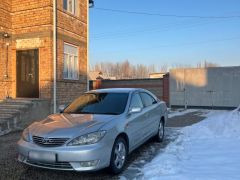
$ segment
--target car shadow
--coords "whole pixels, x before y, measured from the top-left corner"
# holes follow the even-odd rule
[[[165,138],[163,142],[162,143],[156,142],[154,138],[152,138],[135,150],[129,155],[127,163],[126,168],[122,174],[118,176],[124,179],[140,179],[143,175],[142,171],[141,170],[144,166],[146,164],[152,161],[159,153],[163,152],[167,145],[172,142],[178,137],[180,133],[180,129],[178,128],[165,128]]]

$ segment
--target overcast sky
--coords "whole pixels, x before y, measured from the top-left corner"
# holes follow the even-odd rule
[[[167,64],[170,66],[174,64],[195,64],[201,61],[208,61],[225,66],[240,65],[240,0],[151,0],[95,0],[95,8],[90,9],[90,65],[96,62],[107,61],[115,62],[127,60],[134,64],[140,63],[145,64],[157,64],[155,65]],[[122,10],[120,13],[114,10]]]

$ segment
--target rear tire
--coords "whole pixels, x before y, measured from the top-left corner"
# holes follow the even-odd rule
[[[155,138],[157,142],[163,142],[165,133],[165,125],[163,120],[160,120],[159,127],[158,128],[158,132]]]
[[[109,168],[110,172],[114,174],[118,174],[122,172],[125,166],[127,158],[128,151],[128,147],[125,139],[121,137],[120,137],[116,139],[112,149],[110,164]]]

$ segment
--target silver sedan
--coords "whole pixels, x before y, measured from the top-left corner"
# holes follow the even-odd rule
[[[85,93],[70,104],[58,114],[54,114],[39,122],[35,122],[25,129],[18,143],[18,149],[19,153],[18,160],[26,164],[33,166],[50,169],[84,171],[93,171],[108,167],[115,174],[119,173],[123,170],[128,154],[152,137],[155,137],[158,142],[163,141],[164,135],[164,127],[168,117],[166,104],[150,92],[146,90],[129,88],[119,89],[115,89],[106,89],[90,91]]]

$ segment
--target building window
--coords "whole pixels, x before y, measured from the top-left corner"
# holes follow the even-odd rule
[[[63,0],[63,6],[64,10],[65,10],[71,13],[72,14],[76,15],[77,9],[77,0]]]
[[[64,44],[64,65],[63,78],[65,79],[78,80],[79,78],[79,73],[78,56],[78,48],[75,46],[65,43]]]

